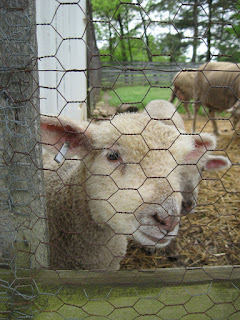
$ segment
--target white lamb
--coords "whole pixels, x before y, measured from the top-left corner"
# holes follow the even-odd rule
[[[231,163],[227,157],[218,155],[214,155],[208,150],[199,160],[196,164],[183,166],[179,166],[178,170],[181,170],[182,182],[180,188],[183,198],[181,214],[193,213],[196,206],[197,205],[198,189],[199,184],[202,178],[201,173],[203,170],[207,170],[212,171],[223,169],[229,167]],[[173,104],[167,101],[163,100],[153,100],[146,105],[144,113],[147,113],[151,118],[158,119],[168,124],[175,125],[180,132],[185,132],[184,123],[180,115]],[[216,147],[216,138],[212,135],[213,143],[211,146],[211,150],[214,150]],[[204,138],[206,134],[202,133],[201,135],[195,137],[196,143],[200,140]]]
[[[51,267],[61,269],[72,269],[76,268],[94,270],[119,269],[121,259],[125,256],[127,247],[127,238],[132,237],[143,246],[154,246],[158,248],[168,245],[178,232],[182,200],[182,196],[180,191],[181,179],[178,164],[192,163],[198,160],[207,148],[211,148],[214,143],[213,136],[205,135],[202,141],[195,142],[199,136],[182,135],[175,127],[156,120],[151,120],[148,115],[129,113],[116,115],[113,119],[91,124],[86,128],[67,120],[50,117],[43,117],[41,124],[43,145],[53,145],[58,151],[67,140],[71,147],[65,157],[73,160],[65,160],[56,171],[50,163],[45,171],[45,181],[49,228],[50,258]]]

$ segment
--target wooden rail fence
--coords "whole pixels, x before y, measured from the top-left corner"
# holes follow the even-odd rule
[[[162,87],[167,87],[171,86],[173,78],[175,74],[183,69],[188,68],[198,68],[200,64],[186,63],[174,63],[152,62],[128,62],[114,63],[106,62],[101,65],[102,83],[102,87],[113,87],[141,85],[146,85]]]

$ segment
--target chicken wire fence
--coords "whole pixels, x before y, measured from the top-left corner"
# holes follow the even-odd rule
[[[0,152],[1,156],[0,191],[1,218],[0,229],[0,271],[1,275],[0,306],[0,319],[210,319],[238,319],[240,306],[239,287],[239,136],[237,128],[238,102],[238,64],[206,65],[202,71],[196,71],[199,65],[182,65],[174,59],[174,52],[159,54],[173,57],[171,64],[157,63],[129,64],[125,65],[116,59],[113,70],[111,63],[95,61],[99,55],[91,35],[94,26],[110,25],[121,46],[122,34],[109,18],[102,20],[92,18],[91,4],[80,1],[9,0],[0,2],[0,58],[0,95]],[[193,120],[185,113],[180,116],[168,102],[153,102],[142,111],[144,100],[153,88],[158,90],[158,99],[162,98],[162,89],[169,89],[168,98],[174,93],[182,104],[193,99],[203,102],[203,111],[197,118],[195,135],[191,134]],[[141,74],[145,79],[143,84],[148,86],[146,93],[137,101],[122,97],[117,88],[122,76],[129,84],[129,78],[139,80]],[[149,16],[146,11],[147,3],[138,1],[130,3],[118,1],[114,15],[123,7],[138,7],[140,16],[144,15],[143,35],[138,38],[145,42],[144,34],[151,22],[156,27],[167,22]],[[188,79],[199,77],[198,96],[188,96],[177,83],[185,73]],[[105,92],[102,101],[97,103],[99,88],[114,92],[120,103],[114,108]],[[98,82],[99,71],[114,70],[110,83],[103,85]],[[198,6],[207,14],[204,3],[178,1],[177,6]],[[229,82],[217,82],[210,76],[217,73]],[[214,130],[222,130],[216,138],[211,134]],[[191,66],[172,80],[175,73]],[[234,106],[231,114],[225,108]],[[217,127],[210,121],[216,117]],[[191,87],[195,80],[191,80],[187,87]],[[224,112],[213,115],[215,110]],[[211,21],[219,25],[222,21]],[[125,40],[134,38],[126,35]],[[114,59],[114,49],[110,55]],[[151,79],[152,68],[155,75]],[[174,19],[169,23],[174,26]]]

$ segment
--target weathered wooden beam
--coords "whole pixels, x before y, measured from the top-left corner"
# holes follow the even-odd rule
[[[111,271],[95,272],[83,270],[48,270],[44,269],[28,272],[23,270],[19,275],[20,280],[24,279],[25,282],[34,280],[37,283],[43,285],[57,285],[74,285],[78,286],[91,285],[115,286],[122,285],[130,285],[145,284],[150,286],[161,283],[165,285],[182,284],[186,284],[197,283],[195,284],[207,283],[213,281],[229,281],[240,280],[240,266],[233,266],[229,265],[227,266],[210,266],[195,268],[166,268],[150,270],[135,270],[127,271],[129,270]],[[11,271],[4,270],[4,280],[10,280],[12,276]]]
[[[15,270],[22,269],[34,269],[48,266],[47,230],[43,180],[41,147],[38,143],[39,139],[39,116],[40,112],[38,90],[37,53],[35,1],[20,0],[18,1],[4,1],[0,8],[0,132],[0,164],[1,168],[0,183],[0,218],[1,222],[0,257],[0,263],[10,267]]]

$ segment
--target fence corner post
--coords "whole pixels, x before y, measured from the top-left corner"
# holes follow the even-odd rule
[[[44,193],[41,144],[37,143],[40,139],[39,118],[40,110],[37,62],[36,17],[35,6],[35,1],[21,0],[17,1],[4,1],[0,9],[0,28],[2,32],[0,36],[0,155],[0,218],[1,222],[0,227],[0,264],[15,270],[37,269],[48,266],[48,244],[46,209]]]

